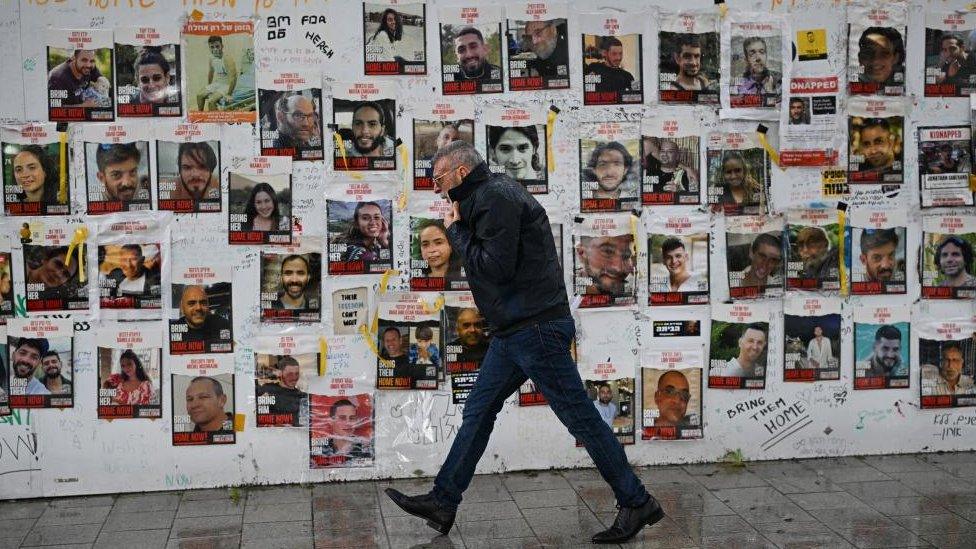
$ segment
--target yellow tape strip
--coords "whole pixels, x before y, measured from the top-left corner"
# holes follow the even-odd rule
[[[58,204],[66,204],[68,200],[67,179],[67,132],[59,132],[59,189],[57,195]]]
[[[630,216],[630,226],[632,237],[632,252],[635,257],[637,254],[638,226],[638,217],[632,213]]]
[[[728,7],[724,2],[718,5],[720,16],[720,17],[724,19],[727,15],[728,11]]]
[[[419,298],[419,301],[425,314],[432,314],[437,313],[443,308],[445,300],[442,294],[433,303],[431,306],[424,298]]]
[[[323,336],[319,336],[319,351],[318,374],[321,377],[325,375],[327,370],[327,362],[328,344],[327,339]]]
[[[840,237],[838,245],[838,254],[840,259],[839,264],[840,290],[841,296],[848,296],[848,283],[846,261],[845,257],[846,239],[846,210],[838,209],[838,221]]]
[[[384,272],[381,278],[379,283],[378,294],[381,295],[385,294],[388,288],[389,280],[391,276],[399,276],[400,272],[394,269],[389,269]]]
[[[557,113],[551,109],[547,112],[546,135],[547,168],[549,173],[553,173],[555,170],[555,162],[553,146],[554,125],[557,117]]]
[[[234,432],[242,432],[244,431],[246,420],[245,422],[246,416],[239,413],[234,415]]]
[[[371,351],[385,367],[392,368],[394,367],[394,362],[390,360],[381,357],[376,344],[373,340],[372,336],[367,329],[365,325],[360,325],[360,331],[366,344]]]
[[[398,211],[403,211],[406,209],[408,200],[409,193],[412,187],[412,178],[410,175],[408,167],[409,165],[409,156],[405,145],[401,142],[398,148],[400,153],[401,171],[403,180],[402,191],[398,200]]]
[[[785,169],[780,165],[780,160],[778,152],[770,145],[766,137],[765,133],[761,132],[757,132],[758,137],[760,142],[762,146],[766,151],[769,155],[775,165],[781,169]]]
[[[975,192],[976,192],[976,175],[970,173],[969,178],[969,190]]]
[[[85,283],[87,279],[85,271],[84,255],[85,243],[89,233],[87,227],[83,225],[75,230],[66,255],[65,262],[65,266],[70,266],[72,253],[76,248],[78,251],[78,278],[80,283]]]

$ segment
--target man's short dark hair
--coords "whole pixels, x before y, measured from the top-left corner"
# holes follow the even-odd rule
[[[796,97],[792,97],[791,99],[790,97],[789,103],[792,107],[793,104],[799,104],[804,106],[805,108],[805,103],[803,99],[803,98]]]
[[[143,257],[143,253],[141,245],[135,244],[125,244],[121,246],[122,250],[134,252],[138,257]]]
[[[745,335],[748,330],[756,330],[762,332],[765,336],[768,328],[761,323],[751,323],[743,330],[741,335]]]
[[[942,249],[948,244],[952,244],[960,248],[964,259],[964,271],[969,275],[973,259],[973,250],[971,245],[966,241],[959,237],[954,235],[950,235],[945,237],[938,245],[935,252],[935,265],[941,270],[940,258]]]
[[[897,327],[887,324],[879,327],[875,335],[874,341],[877,342],[883,339],[900,341],[902,337],[901,331]]]
[[[877,47],[874,43],[867,38],[869,35],[874,34],[880,35],[887,39],[893,46],[894,52],[898,59],[896,63],[900,65],[905,62],[906,53],[904,41],[900,32],[896,29],[892,27],[882,27],[876,26],[866,28],[862,33],[858,42],[859,52],[864,49],[873,49]]]
[[[431,327],[427,326],[421,326],[416,329],[415,336],[417,340],[421,340],[426,341],[433,339],[433,331]]]
[[[744,53],[750,44],[757,42],[761,42],[766,49],[767,43],[763,37],[756,36],[752,36],[744,39],[743,44],[743,49]]]
[[[130,160],[134,160],[138,163],[141,158],[141,154],[135,143],[121,143],[119,144],[101,144],[97,146],[95,155],[96,165],[99,172],[104,172],[108,166],[118,164]]]
[[[48,351],[42,354],[41,358],[42,360],[50,356],[53,356],[58,358],[59,362],[61,361],[59,353],[53,350],[48,350]]]
[[[280,370],[284,370],[288,366],[294,366],[300,368],[300,364],[294,357],[286,355],[280,358],[277,363],[277,368]]]
[[[780,249],[782,245],[780,239],[769,233],[760,233],[754,240],[750,249],[754,254],[760,246],[765,245],[774,247]]]
[[[899,236],[895,229],[890,228],[886,229],[864,229],[861,234],[860,241],[860,247],[861,253],[866,255],[871,250],[889,244],[893,244],[897,246],[899,242]]]
[[[207,142],[184,142],[179,145],[177,157],[177,167],[178,169],[182,156],[187,155],[196,162],[205,166],[212,171],[216,168],[218,161],[216,154],[212,147]]]
[[[338,408],[342,406],[348,406],[358,409],[350,400],[346,399],[340,399],[333,403],[330,408],[330,412],[329,417],[334,417]]]
[[[700,36],[692,33],[681,33],[677,35],[675,42],[676,53],[680,53],[683,47],[702,48]]]
[[[291,261],[298,260],[302,261],[305,264],[306,270],[311,271],[310,266],[308,260],[302,255],[296,254],[292,254],[287,256],[281,261],[281,265],[280,270],[284,269],[285,264]]]
[[[483,35],[480,30],[474,27],[469,26],[461,29],[455,36],[455,39],[467,34],[472,34],[478,37],[478,38],[483,44],[485,41]]]
[[[940,38],[939,41],[940,44],[946,40],[953,40],[956,42],[957,46],[965,49],[964,46],[965,42],[961,35],[954,33],[943,33]]]
[[[31,347],[38,351],[38,354],[42,356],[48,351],[49,347],[47,340],[38,338],[20,338],[14,346],[13,344],[13,351],[25,346]]]
[[[665,255],[676,249],[681,248],[685,248],[684,244],[679,238],[673,237],[669,237],[662,243],[661,248],[662,255]]]
[[[863,132],[869,128],[874,127],[879,127],[885,130],[886,132],[891,133],[891,126],[888,120],[884,118],[866,118],[861,126],[860,131]]]
[[[600,41],[599,49],[604,51],[608,50],[612,47],[623,47],[622,43],[617,37],[613,36],[603,36]]]
[[[362,101],[353,109],[352,114],[353,120],[357,112],[367,107],[376,110],[379,116],[381,125],[386,126],[387,120],[387,116],[386,109],[379,103],[375,101]]]
[[[218,43],[222,44],[222,40],[221,36],[217,35],[213,35],[208,38],[208,44]]]
[[[198,381],[209,381],[212,385],[215,396],[219,396],[224,395],[224,391],[222,385],[219,381],[212,377],[208,376],[197,376],[190,381],[190,385]]]
[[[402,335],[399,329],[393,326],[388,326],[383,332],[383,336],[391,331],[392,331],[396,332],[398,336],[402,337]]]
[[[948,350],[953,349],[957,350],[960,354],[964,354],[961,344],[956,341],[951,340],[947,341],[944,341],[941,346],[940,353],[943,357]]]
[[[610,150],[619,152],[623,158],[625,166],[625,173],[629,172],[633,164],[633,157],[629,152],[624,145],[616,141],[611,141],[598,144],[592,151],[587,166],[590,169],[594,169],[603,153]],[[626,179],[626,173],[623,178]]]

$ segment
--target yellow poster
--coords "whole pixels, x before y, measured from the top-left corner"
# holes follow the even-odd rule
[[[827,48],[826,33],[825,29],[808,29],[806,30],[798,30],[796,34],[796,41],[797,57],[799,61],[823,60],[827,58]]]

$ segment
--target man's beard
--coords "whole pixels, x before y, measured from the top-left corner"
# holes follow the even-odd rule
[[[203,185],[198,192],[193,189],[181,175],[180,178],[181,183],[186,190],[196,199],[198,200],[202,199],[204,193],[209,186],[212,180],[212,176],[208,177],[205,181]]]
[[[45,371],[45,376],[49,379],[56,379],[61,376],[60,375],[60,369],[53,373]]]
[[[353,144],[354,148],[361,154],[366,155],[374,151],[383,143],[382,136],[370,139],[370,146],[366,148],[361,147],[359,143],[360,138],[353,138]]]
[[[24,363],[20,362],[19,363],[15,363],[14,368],[14,372],[16,377],[21,378],[27,378],[32,377],[33,372],[34,368]],[[28,366],[27,372],[22,376],[20,366]]]
[[[486,70],[488,65],[487,60],[483,60],[477,67],[475,71],[468,71],[463,63],[461,66],[461,70],[466,78],[477,78],[483,76]]]
[[[305,287],[304,285],[296,284],[292,284],[285,287],[286,295],[293,299],[298,299],[302,297],[304,293]]]

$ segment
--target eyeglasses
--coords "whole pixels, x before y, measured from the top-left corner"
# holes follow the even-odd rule
[[[672,398],[677,397],[681,399],[686,402],[690,401],[691,395],[690,390],[678,390],[672,386],[668,386],[658,390],[668,397]]]
[[[438,180],[455,171],[456,171],[458,167],[455,167],[455,168],[447,170],[448,171],[443,172],[439,175],[435,176],[432,178],[432,182],[436,183]]]
[[[290,116],[297,121],[300,122],[312,121],[317,117],[317,113],[314,112],[309,114],[298,112],[297,111],[289,113]]]
[[[144,84],[148,84],[151,82],[157,83],[163,81],[165,77],[163,74],[156,73],[149,76],[139,76],[140,83]]]

